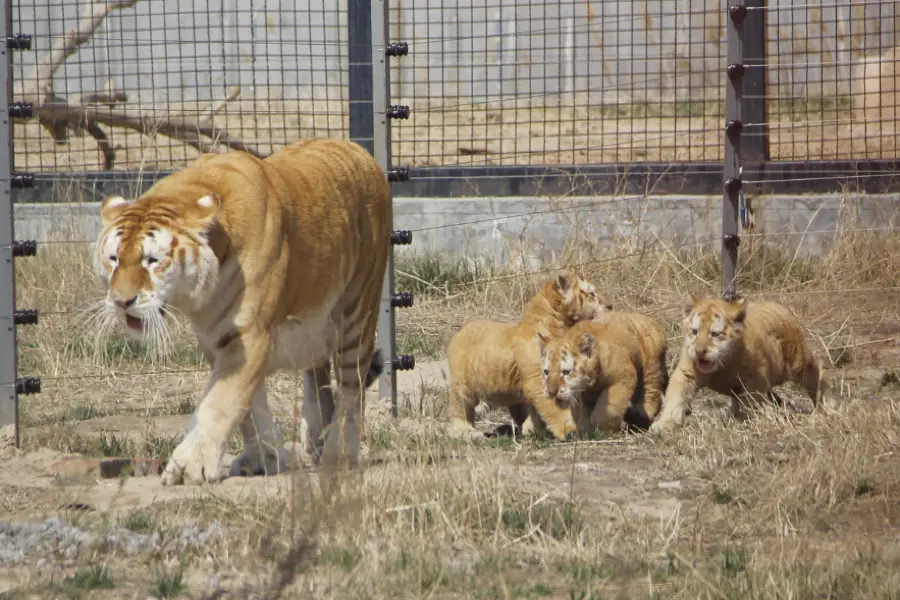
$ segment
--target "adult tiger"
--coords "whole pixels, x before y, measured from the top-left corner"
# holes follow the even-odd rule
[[[331,468],[357,465],[365,390],[382,370],[381,356],[373,347],[382,284],[390,245],[391,190],[383,171],[367,150],[349,141],[316,139],[294,143],[263,160],[239,151],[201,156],[190,166],[161,180],[132,202],[118,196],[106,198],[101,205],[102,230],[96,246],[95,269],[106,284],[105,309],[133,333],[152,340],[165,325],[164,315],[170,307],[186,315],[211,366],[209,382],[186,435],[174,451],[161,477],[163,485],[219,481],[219,466],[230,433],[240,425],[245,448],[229,472],[273,473],[285,468],[286,452],[266,400],[265,378],[277,370],[302,370],[304,391],[303,412],[314,459]],[[338,389],[335,399],[328,382],[332,357]]]

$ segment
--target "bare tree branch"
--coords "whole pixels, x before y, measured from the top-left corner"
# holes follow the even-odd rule
[[[133,116],[124,111],[114,109],[116,105],[127,101],[127,95],[122,91],[116,91],[87,93],[68,100],[55,95],[53,87],[53,78],[63,64],[91,39],[96,30],[113,11],[133,7],[138,0],[90,1],[77,27],[71,28],[38,64],[22,92],[26,100],[32,103],[35,116],[59,145],[68,143],[70,130],[89,134],[95,139],[104,158],[104,169],[111,170],[115,162],[115,150],[100,125],[129,129],[150,136],[161,134],[183,142],[204,153],[213,152],[218,143],[263,158],[264,154],[208,123],[190,120],[183,117],[168,118]],[[224,100],[213,105],[204,121],[208,121],[241,92],[236,85]]]
[[[209,124],[201,124],[195,121],[181,117],[164,118],[147,116],[133,116],[125,112],[92,106],[73,106],[65,102],[51,102],[41,106],[41,111],[47,118],[72,124],[76,123],[82,126],[92,123],[101,123],[109,126],[127,128],[150,136],[160,134],[177,139],[203,152],[212,152],[217,142],[235,149],[244,151],[260,158],[264,158],[257,150],[230,136],[227,132]],[[214,139],[212,143],[201,139],[200,135]]]

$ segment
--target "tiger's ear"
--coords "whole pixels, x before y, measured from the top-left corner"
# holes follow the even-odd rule
[[[126,208],[134,203],[134,199],[130,201],[119,195],[107,196],[102,202],[100,207],[101,217],[101,223],[104,228],[114,221],[121,213]]]
[[[737,323],[743,323],[746,317],[746,312],[748,301],[748,297],[742,297],[731,302],[734,308],[733,320]]]
[[[594,353],[596,344],[596,340],[592,334],[586,332],[579,336],[578,345],[579,352],[586,357],[591,357]]]
[[[562,271],[554,278],[553,282],[558,291],[565,292],[571,289],[575,283],[575,275],[569,271]]]
[[[701,298],[698,294],[691,293],[684,297],[682,305],[683,316],[688,316],[691,312],[696,304]]]
[[[214,222],[218,216],[221,208],[221,199],[216,193],[210,193],[199,198],[189,213],[190,218],[202,228],[206,228]]]
[[[550,342],[550,336],[543,329],[539,327],[536,331],[535,337],[538,343],[540,349],[543,354],[545,346]]]

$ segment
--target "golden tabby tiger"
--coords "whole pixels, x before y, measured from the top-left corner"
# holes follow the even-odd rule
[[[451,430],[454,434],[474,438],[484,437],[474,429],[474,408],[481,402],[497,407],[507,407],[517,426],[525,433],[546,428],[559,440],[576,429],[569,407],[561,407],[543,394],[539,368],[539,350],[535,334],[539,329],[549,335],[557,335],[578,321],[592,318],[612,307],[599,298],[593,285],[569,271],[564,271],[545,282],[540,291],[531,300],[518,323],[505,323],[479,319],[469,322],[453,336],[448,346],[450,380],[449,413]]]
[[[645,431],[659,410],[667,381],[665,328],[651,317],[637,313],[610,311],[592,320],[578,323],[559,336],[554,338],[538,333],[541,356],[541,374],[546,395],[572,407],[580,436],[591,429],[618,431],[624,423]]]
[[[819,361],[814,355],[797,320],[787,307],[775,302],[761,301],[749,302],[747,298],[730,301],[716,297],[709,298],[693,297],[685,304],[683,324],[685,335],[678,362],[670,378],[659,417],[651,426],[651,431],[660,432],[681,425],[690,408],[690,398],[698,388],[707,388],[731,398],[732,413],[737,420],[746,418],[745,408],[751,403],[769,401],[784,404],[773,388],[791,380],[803,386],[816,407],[824,401],[826,408],[836,408],[836,401],[826,394],[827,384]]]
[[[153,339],[159,337],[170,308],[182,312],[190,322],[211,367],[210,379],[185,437],[175,449],[162,476],[163,484],[214,482],[220,479],[219,463],[233,428],[240,426],[246,448],[231,467],[231,474],[274,472],[283,469],[286,456],[281,437],[267,405],[265,379],[276,370],[301,370],[304,375],[304,411],[313,455],[327,465],[356,465],[365,388],[381,369],[380,356],[373,351],[377,314],[390,244],[391,191],[383,171],[367,151],[355,143],[336,140],[310,140],[292,144],[263,160],[238,151],[200,157],[190,166],[161,180],[134,201],[112,196],[101,203],[102,229],[96,248],[95,268],[107,287],[105,302],[107,314],[132,332]],[[329,372],[334,357],[338,396],[332,397]],[[319,435],[329,426],[323,442]]]

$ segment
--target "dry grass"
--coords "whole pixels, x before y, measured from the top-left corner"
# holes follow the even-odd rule
[[[30,556],[24,567],[0,572],[14,590],[1,597],[143,597],[175,591],[196,598],[646,598],[900,598],[900,551],[895,532],[900,523],[900,471],[896,467],[900,430],[898,343],[900,332],[900,236],[893,232],[843,232],[818,258],[809,258],[777,243],[785,238],[752,238],[742,247],[741,290],[786,301],[807,326],[819,354],[829,358],[831,382],[846,402],[840,415],[786,414],[771,409],[740,425],[723,418],[718,397],[701,394],[686,430],[664,442],[642,435],[612,435],[577,443],[495,438],[474,446],[450,440],[443,434],[445,389],[440,376],[403,391],[399,423],[385,417],[385,407],[370,403],[366,433],[370,466],[331,496],[323,495],[315,474],[306,470],[272,480],[227,481],[201,490],[162,490],[154,478],[135,478],[112,483],[38,480],[22,466],[45,449],[101,454],[128,453],[167,456],[205,379],[199,359],[185,335],[173,359],[160,364],[136,347],[113,338],[100,349],[80,327],[80,314],[49,314],[87,305],[99,289],[89,274],[84,246],[43,246],[38,257],[17,262],[19,306],[41,308],[41,325],[20,329],[22,374],[44,376],[43,394],[22,398],[25,455],[6,457],[1,508],[14,519],[38,519],[55,513],[92,532],[115,526],[142,532],[159,531],[164,544],[157,551],[127,558],[105,548],[87,548],[75,558]],[[465,265],[431,257],[398,259],[398,288],[416,291],[416,306],[398,313],[399,350],[440,359],[449,337],[465,320],[478,316],[512,320],[546,275],[507,265],[490,265],[473,274]],[[615,247],[595,247],[582,241],[545,269],[575,265],[620,307],[653,314],[668,324],[672,357],[677,349],[679,309],[688,291],[718,291],[718,251],[708,248],[662,250],[656,240],[626,239]],[[293,408],[299,397],[297,377],[285,375],[270,383],[270,401],[289,438],[294,436]],[[173,544],[180,526],[216,522],[225,529],[204,548],[178,552]],[[60,510],[60,504],[71,499],[95,503],[95,511]],[[802,406],[804,399],[791,387],[785,395]]]
[[[441,102],[397,99],[398,103],[412,104],[411,118],[393,123],[393,155],[396,163],[417,166],[442,165],[581,165],[613,163],[722,160],[721,124],[723,104],[718,99],[634,103],[598,104],[576,94],[544,102],[513,100],[484,104],[446,99]],[[818,101],[814,98],[770,103],[770,155],[774,160],[897,158],[894,120],[856,115],[851,123],[847,102],[838,106],[833,99]],[[284,101],[263,97],[230,102],[211,122],[266,153],[303,137],[346,137],[349,125],[346,104],[336,100]],[[102,170],[102,157],[92,137],[73,137],[67,145],[57,145],[37,123],[15,124],[17,170],[66,172]],[[183,166],[199,154],[191,147],[163,136],[147,136],[122,130],[109,131],[111,145],[118,146],[116,170],[166,170]],[[127,106],[128,113],[162,116],[169,114],[203,115],[209,107],[188,102],[162,106]]]

